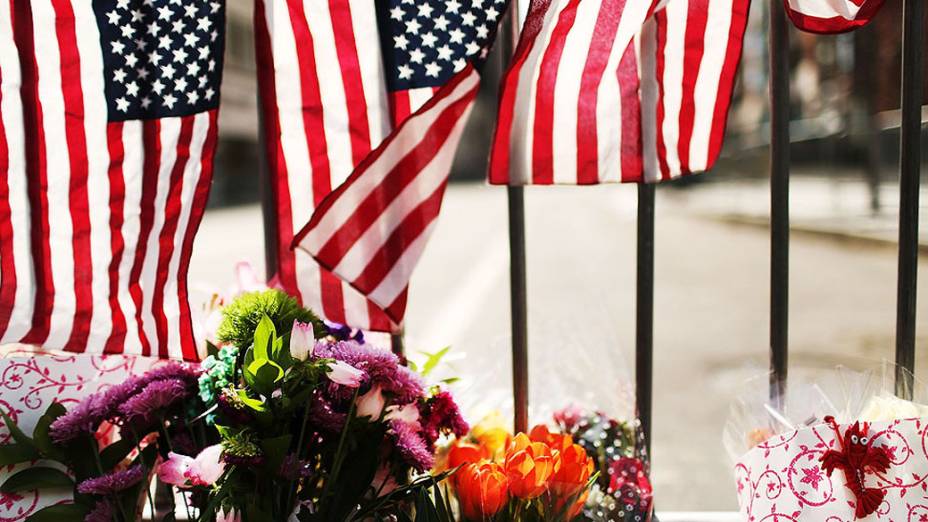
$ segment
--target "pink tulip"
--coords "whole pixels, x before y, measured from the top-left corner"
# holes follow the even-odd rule
[[[220,478],[224,471],[224,464],[221,460],[222,447],[219,443],[208,447],[201,451],[199,455],[195,458],[185,474],[193,486],[212,486]]]
[[[315,341],[314,333],[312,325],[295,320],[292,327],[289,347],[291,356],[298,360],[305,361],[313,352]]]
[[[231,509],[229,512],[221,511],[216,518],[216,522],[241,522],[241,517],[235,509]]]
[[[186,474],[190,467],[194,463],[194,459],[190,457],[172,452],[168,453],[168,459],[161,463],[157,470],[157,474],[161,482],[180,487],[186,487],[187,483]]]
[[[338,384],[352,388],[356,388],[360,386],[366,374],[363,370],[360,370],[342,361],[337,361],[329,365],[329,369],[327,375],[330,380]]]
[[[374,386],[365,394],[357,398],[356,405],[356,413],[357,417],[369,417],[375,420],[379,419],[385,407],[385,400],[380,386]]]
[[[157,472],[159,478],[162,482],[182,488],[188,488],[194,486],[212,486],[221,476],[224,470],[224,465],[221,460],[222,446],[218,444],[206,448],[195,458],[171,452],[168,459],[159,466]]]

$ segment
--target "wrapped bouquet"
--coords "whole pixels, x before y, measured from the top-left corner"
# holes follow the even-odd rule
[[[278,289],[244,293],[224,307],[216,336],[219,343],[199,368],[180,364],[167,365],[89,396],[70,408],[54,402],[29,437],[7,418],[14,443],[0,447],[0,464],[40,461],[9,477],[0,487],[7,495],[39,488],[71,491],[73,499],[35,512],[26,520],[87,521],[127,521],[140,519],[146,498],[155,512],[148,485],[153,474],[178,489],[189,520],[297,521],[376,520],[435,512],[446,505],[437,486],[446,474],[430,475],[440,437],[466,434],[469,429],[450,394],[439,386],[430,386],[389,351],[368,345],[358,333],[325,324]],[[115,426],[120,436],[113,442],[98,437],[104,426]],[[163,520],[174,520],[173,510]]]
[[[928,520],[928,453],[925,443],[928,438],[928,406],[896,397],[891,391],[891,371],[857,372],[839,368],[808,379],[792,378],[787,394],[774,402],[761,397],[742,396],[734,406],[724,434],[726,447],[734,462],[739,505],[747,520],[773,519],[783,521],[812,520]],[[917,398],[925,396],[923,385],[916,383],[913,390]]]

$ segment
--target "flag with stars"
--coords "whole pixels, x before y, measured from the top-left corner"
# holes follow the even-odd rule
[[[224,42],[224,0],[0,0],[0,203],[0,343],[18,342],[77,352],[127,353],[194,360],[198,358],[187,294],[187,274],[194,238],[205,207],[213,169]]]
[[[257,0],[256,39],[267,151],[277,209],[278,277],[286,289],[298,292],[305,303],[329,320],[375,331],[396,330],[403,320],[409,278],[436,220],[454,155],[479,85],[479,70],[505,10],[505,0]]]

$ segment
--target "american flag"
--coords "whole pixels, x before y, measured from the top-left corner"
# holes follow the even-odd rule
[[[591,184],[614,182],[655,182],[710,169],[720,151],[748,13],[749,0],[532,0],[512,64],[503,81],[498,122],[491,155],[489,182],[514,185]]]
[[[826,34],[846,32],[867,24],[883,4],[885,0],[784,0],[787,13],[792,21],[799,29],[810,32]]]
[[[0,0],[0,228],[0,343],[21,342],[51,349],[152,355],[193,360],[198,358],[187,294],[187,274],[194,238],[206,204],[213,167],[223,52],[224,3],[219,0]]]
[[[480,82],[473,64],[483,61],[505,7],[505,0],[394,0],[351,2],[347,0],[305,1],[263,0],[258,2],[257,37],[268,150],[278,211],[279,277],[285,288],[300,290],[304,303],[320,311],[327,319],[361,328],[384,331],[396,329],[404,316],[408,279],[437,216],[456,147]],[[309,223],[297,236],[294,227]]]

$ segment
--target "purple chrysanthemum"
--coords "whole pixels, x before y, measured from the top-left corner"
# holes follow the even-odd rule
[[[195,385],[201,373],[199,369],[188,364],[176,362],[171,362],[148,371],[141,376],[145,384],[158,380],[175,379],[179,379]]]
[[[422,428],[422,433],[430,444],[434,444],[441,434],[450,432],[459,437],[465,436],[469,431],[469,425],[464,419],[450,392],[446,391],[441,391],[420,406],[420,417]]]
[[[99,495],[103,496],[110,495],[123,491],[132,487],[140,482],[145,475],[145,470],[141,465],[136,465],[125,470],[111,473],[82,481],[77,487],[79,493],[87,495]]]
[[[112,522],[114,519],[114,514],[112,506],[108,500],[102,500],[97,502],[92,511],[87,514],[84,519],[84,522]]]
[[[124,402],[118,409],[119,413],[125,417],[126,421],[136,423],[146,423],[154,419],[156,415],[186,398],[190,395],[191,389],[187,382],[179,379],[155,380],[146,385],[141,391]]]
[[[135,395],[139,394],[145,387],[154,382],[165,380],[179,380],[187,383],[192,387],[196,387],[200,371],[191,365],[175,362],[171,362],[148,371],[144,374],[130,377],[126,380],[109,388],[103,392],[105,399],[104,407],[107,417],[112,417],[119,414],[119,408]]]
[[[427,442],[417,432],[414,425],[398,420],[390,421],[390,434],[393,439],[395,447],[403,461],[413,468],[421,472],[427,471],[433,467],[434,463],[434,456]]]
[[[402,366],[397,356],[391,352],[353,341],[339,341],[334,343],[320,342],[316,344],[314,354],[315,358],[332,359],[344,362],[368,374],[370,386],[380,386],[383,391],[391,395],[397,403],[410,403],[423,395],[423,386],[419,376],[407,368]]]
[[[49,432],[51,439],[57,443],[65,443],[84,435],[91,435],[95,433],[103,421],[107,419],[106,399],[103,393],[95,393],[84,399],[63,415],[59,417],[50,425]]]

